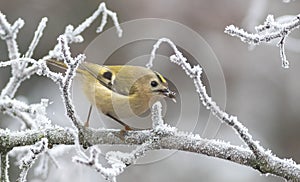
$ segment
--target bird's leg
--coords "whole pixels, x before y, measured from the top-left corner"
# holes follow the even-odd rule
[[[109,114],[106,115],[108,116],[116,121],[120,124],[124,126],[126,131],[131,130],[135,130],[135,128],[130,127],[130,126],[118,119]]]
[[[90,105],[90,106],[87,119],[84,125],[85,127],[89,127],[89,123],[90,117],[92,110],[92,105]]]

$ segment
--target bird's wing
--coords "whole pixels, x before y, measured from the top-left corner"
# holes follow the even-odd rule
[[[115,93],[125,96],[129,96],[130,94],[130,90],[134,84],[140,77],[140,74],[145,74],[144,71],[141,73],[141,69],[136,69],[139,67],[135,66],[131,66],[127,65],[126,66],[120,65],[101,65],[85,62],[81,64],[83,69],[88,72],[95,78],[104,86],[111,90]]]
[[[115,78],[115,72],[106,66],[103,66],[96,64],[85,62],[80,65],[81,69],[85,70],[86,72],[96,79],[104,86],[113,91],[113,86]]]
[[[77,70],[77,72],[83,75],[88,77],[90,76],[98,80],[100,84],[111,90],[116,93],[126,96],[130,96],[130,90],[134,84],[137,80],[138,79],[146,74],[149,74],[150,70],[146,68],[137,66],[132,66],[126,65],[128,66],[118,65],[106,65],[108,66],[100,65],[88,62],[83,62]],[[56,60],[54,60],[50,59],[52,60],[47,60],[47,64],[50,64],[63,69],[65,70],[67,67],[63,62]]]
[[[110,69],[115,73],[115,79],[112,87],[114,91],[120,94],[127,96],[133,94],[132,91],[135,86],[136,81],[142,77],[149,74],[150,70],[146,68],[138,66],[128,65],[124,66],[115,65],[111,66],[106,66]]]

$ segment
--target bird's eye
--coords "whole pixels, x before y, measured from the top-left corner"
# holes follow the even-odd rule
[[[158,86],[158,82],[156,81],[151,81],[151,86],[154,87]]]

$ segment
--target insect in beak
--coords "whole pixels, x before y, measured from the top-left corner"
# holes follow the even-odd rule
[[[175,98],[176,93],[172,91],[167,88],[165,89],[160,89],[156,91],[162,93],[162,95],[163,95],[171,99],[172,99],[172,101],[176,103],[176,96]]]

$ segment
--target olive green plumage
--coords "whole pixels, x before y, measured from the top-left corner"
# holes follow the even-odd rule
[[[138,66],[120,65],[100,65],[87,62],[83,62],[77,70],[81,78],[83,89],[85,94],[91,103],[93,105],[97,107],[99,111],[114,119],[126,127],[129,126],[121,121],[124,118],[129,118],[135,115],[140,115],[146,112],[154,102],[163,97],[169,97],[175,101],[175,93],[169,90],[167,81],[162,75],[147,68]],[[61,68],[66,69],[66,65],[62,62],[55,60],[48,60],[47,63]]]

